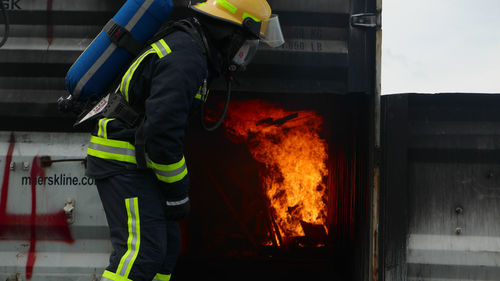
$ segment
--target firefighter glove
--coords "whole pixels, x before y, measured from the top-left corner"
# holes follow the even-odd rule
[[[178,221],[183,219],[186,218],[189,213],[190,209],[190,204],[189,197],[185,197],[184,199],[177,201],[171,201],[167,200],[166,203],[166,217],[169,221],[170,220]]]

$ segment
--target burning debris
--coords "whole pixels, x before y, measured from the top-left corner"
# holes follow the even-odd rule
[[[291,114],[282,118],[275,120],[272,118],[266,118],[261,120],[257,122],[257,125],[261,125],[265,124],[270,125],[281,126],[285,124],[288,121],[298,117],[298,113],[294,113],[292,114]]]
[[[268,102],[253,100],[244,102],[232,102],[231,106],[224,123],[227,133],[233,142],[246,143],[252,156],[255,160],[265,164],[266,168],[260,174],[264,193],[270,207],[268,215],[270,223],[270,236],[274,244],[280,245],[284,239],[299,236],[305,236],[303,225],[321,225],[326,230],[325,226],[327,221],[326,208],[327,195],[324,178],[328,174],[326,163],[328,157],[326,141],[320,138],[319,134],[323,120],[315,111],[302,111],[290,112]]]

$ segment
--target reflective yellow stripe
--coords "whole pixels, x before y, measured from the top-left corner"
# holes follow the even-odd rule
[[[137,236],[137,240],[135,246],[135,250],[133,251],[133,255],[127,269],[126,274],[125,276],[128,277],[132,268],[133,264],[135,261],[138,255],[140,247],[140,220],[138,204],[138,198],[133,198],[134,206],[134,213],[136,217],[136,227],[135,231]],[[134,247],[133,240],[129,247]]]
[[[115,119],[116,118],[103,118],[99,120],[99,124],[98,136],[102,137],[107,139],[107,124],[111,121]]]
[[[102,277],[101,281],[110,281],[108,280],[117,281],[133,281],[129,279],[119,275],[106,270],[105,270],[102,276]]]
[[[90,143],[87,150],[87,154],[96,157],[104,159],[113,160],[137,164],[135,153],[135,147],[129,142],[104,138],[96,136],[91,136]],[[147,160],[147,166],[155,171],[155,173],[158,179],[165,182],[170,183],[176,182],[182,180],[188,173],[184,156],[183,156],[181,160],[172,164],[159,164],[154,162],[146,156]]]
[[[170,54],[171,53],[171,49],[170,48],[162,38],[161,40],[159,40],[160,43],[167,52],[167,54]]]
[[[155,173],[158,179],[164,182],[169,183],[173,183],[182,180],[187,174],[188,172],[186,167],[181,173],[174,176],[164,176],[159,173],[156,170]]]
[[[104,125],[103,128],[104,134],[104,138],[107,138],[107,126],[109,122],[115,119],[116,118],[110,118],[106,120],[103,125]]]
[[[108,139],[101,138],[96,136],[91,136],[90,142],[89,146],[87,150],[88,155],[104,159],[121,161],[136,164],[135,151],[135,147],[128,142],[116,140]]]
[[[153,169],[158,179],[165,182],[170,183],[176,182],[182,180],[187,174],[187,170],[184,155],[181,160],[175,163],[166,165],[164,164],[160,164],[156,163],[149,159],[148,160],[148,167]]]
[[[131,156],[118,154],[107,152],[105,152],[89,148],[87,150],[87,154],[96,157],[103,159],[113,160],[135,164],[137,164],[135,157],[136,156]]]
[[[110,139],[106,139],[94,136],[91,136],[90,142],[93,143],[105,145],[118,148],[135,149],[135,148],[131,143],[124,141]]]
[[[237,7],[236,7],[230,3],[226,0],[217,0],[217,3],[226,9],[230,12],[234,14],[236,14],[237,10]]]
[[[157,54],[159,58],[162,58],[168,54],[171,53],[171,49],[169,47],[163,39],[160,40],[152,44],[151,45]]]
[[[158,46],[154,43],[151,45],[157,55],[161,58],[163,57],[163,55],[159,48],[158,47]]]
[[[103,118],[99,120],[98,125],[98,129],[99,127],[97,135],[101,137],[104,137],[104,134],[102,128],[103,130],[103,123],[104,123],[106,118]]]
[[[166,275],[164,274],[156,274],[153,280],[154,281],[169,281],[171,277],[171,274]]]
[[[134,61],[122,78],[120,86],[120,91],[125,98],[128,103],[129,99],[129,92],[130,82],[135,72],[139,66],[142,62],[148,55],[156,53],[160,59],[161,58],[172,52],[169,47],[163,39],[162,39],[152,44],[151,45],[151,49],[145,52]]]
[[[121,93],[124,95],[127,102],[129,101],[128,91],[129,91],[130,82],[132,79],[134,73],[140,64],[148,55],[153,54],[155,53],[154,49],[150,49],[144,53],[132,64],[123,77],[121,82],[120,89]]]
[[[175,163],[171,164],[160,164],[156,163],[151,160],[149,162],[147,166],[156,170],[165,171],[173,171],[178,169],[182,167],[185,163],[185,157],[183,156],[181,160]]]
[[[261,20],[252,15],[245,12],[242,17],[243,20],[249,17],[253,19],[254,21],[258,22],[262,21]]]
[[[125,203],[127,212],[128,220],[128,230],[129,234],[127,242],[127,251],[122,257],[118,266],[117,270],[117,274],[124,277],[124,278],[128,278],[134,262],[137,257],[139,251],[140,243],[140,219],[138,205],[138,197],[124,199]]]

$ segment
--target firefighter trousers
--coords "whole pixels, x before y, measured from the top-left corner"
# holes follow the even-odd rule
[[[165,199],[157,184],[157,179],[151,171],[132,171],[127,174],[116,175],[102,179],[96,179],[96,184],[107,218],[113,248],[113,252],[110,257],[109,264],[102,276],[102,281],[149,281],[153,280],[168,281],[175,265],[179,253],[181,242],[179,224],[175,221],[168,221],[165,217]]]

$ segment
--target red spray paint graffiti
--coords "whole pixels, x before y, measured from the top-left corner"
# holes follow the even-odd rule
[[[50,47],[53,41],[54,28],[52,11],[53,9],[53,0],[48,0],[47,3],[47,37],[48,47]]]
[[[59,241],[69,243],[74,242],[69,229],[64,211],[50,214],[37,214],[36,207],[37,198],[35,177],[44,177],[45,171],[40,165],[38,157],[34,157],[31,168],[31,214],[11,214],[7,212],[7,208],[10,177],[10,166],[12,162],[12,157],[15,145],[15,139],[13,133],[10,139],[9,146],[5,160],[5,164],[3,180],[1,188],[0,211],[0,240],[26,240],[30,241],[30,246],[27,259],[26,268],[26,278],[31,279],[36,258],[36,243],[41,240],[46,241]]]

